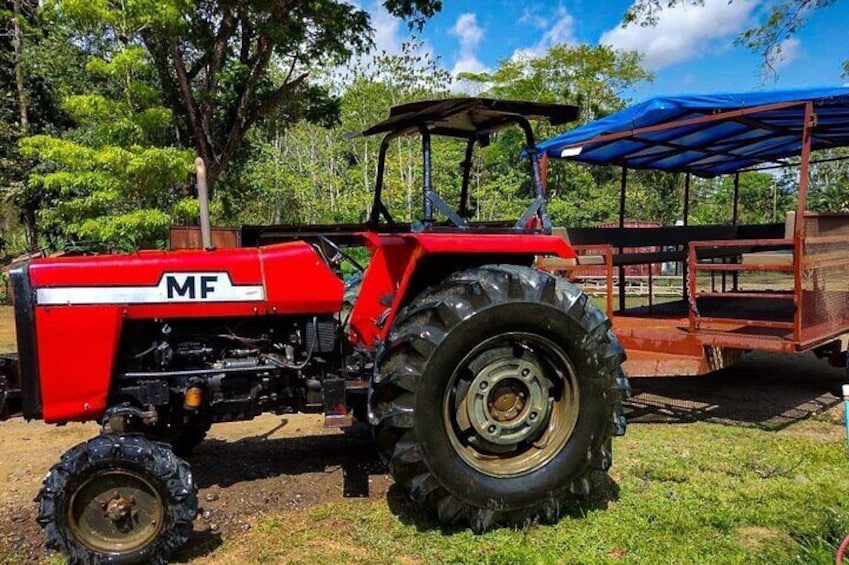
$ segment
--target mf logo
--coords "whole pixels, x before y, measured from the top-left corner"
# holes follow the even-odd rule
[[[204,302],[252,302],[265,300],[264,288],[262,284],[245,285],[234,285],[227,272],[165,272],[156,285],[142,286],[58,287],[37,289],[37,302],[44,305],[77,304],[142,304]]]
[[[165,274],[164,279],[166,286],[166,296],[168,300],[173,300],[178,297],[193,299],[198,297],[202,300],[207,299],[215,291],[219,276],[218,274],[204,275],[186,275],[182,276],[182,282],[179,274]]]
[[[207,301],[212,302],[262,300],[264,296],[264,288],[260,285],[234,285],[228,273],[224,272],[165,272],[155,289],[160,301],[171,302]]]

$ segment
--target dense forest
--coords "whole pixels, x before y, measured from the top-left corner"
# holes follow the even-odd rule
[[[584,123],[627,106],[626,93],[651,78],[636,53],[617,52],[605,46],[555,45],[543,54],[506,59],[490,74],[452,76],[414,36],[395,53],[375,52],[368,13],[348,2],[325,0],[310,2],[233,2],[222,0],[5,0],[0,15],[6,24],[0,51],[0,258],[36,249],[78,248],[125,251],[165,245],[169,225],[197,223],[198,210],[194,193],[193,158],[203,156],[210,172],[213,224],[359,222],[366,218],[375,176],[379,139],[348,136],[385,117],[390,106],[414,100],[469,95],[577,104]],[[522,140],[519,130],[501,132],[490,146],[475,155],[471,189],[475,220],[516,217],[530,201],[527,162],[521,159]],[[588,225],[616,218],[619,171],[556,161],[549,174],[550,211],[556,225]],[[683,177],[638,172],[630,178],[627,217],[670,225],[682,216]],[[399,219],[415,220],[420,206],[420,149],[413,138],[394,142],[387,161],[386,188],[390,208]],[[741,221],[779,221],[794,202],[795,170],[785,174],[747,173],[741,179]],[[731,217],[731,179],[696,180],[691,195],[691,223],[722,223]],[[849,207],[849,173],[838,164],[823,164],[814,170],[812,208],[837,210]],[[434,184],[448,201],[459,192],[462,145],[439,139],[434,148]],[[442,6],[438,0],[385,0],[387,10],[417,30]],[[543,139],[560,130],[537,123],[537,137]]]

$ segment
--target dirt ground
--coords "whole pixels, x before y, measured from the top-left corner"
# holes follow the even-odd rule
[[[358,429],[346,432],[324,428],[321,415],[271,416],[267,415],[251,421],[216,425],[190,460],[197,483],[202,510],[195,524],[194,537],[176,557],[183,562],[216,563],[216,547],[246,534],[264,515],[298,515],[300,511],[324,502],[361,497],[374,501],[386,501],[392,481],[375,453],[368,430]],[[761,428],[781,433],[791,423],[810,418],[841,419],[836,392],[845,374],[810,356],[790,358],[754,354],[732,369],[702,377],[655,378],[633,379],[635,395],[628,409],[632,424],[649,426],[700,421]],[[99,433],[95,424],[71,424],[61,427],[14,419],[0,425],[0,563],[36,563],[58,559],[45,552],[43,535],[35,520],[34,499],[44,475],[66,449]],[[831,435],[824,441],[841,441],[841,428],[833,425]]]
[[[267,415],[250,422],[231,423],[214,426],[208,438],[190,459],[195,479],[200,488],[199,498],[202,511],[196,522],[194,539],[181,553],[188,558],[196,552],[207,553],[205,545],[214,544],[248,531],[253,523],[267,513],[294,511],[350,496],[383,499],[392,483],[375,454],[367,431],[359,430],[347,433],[323,428],[323,418],[316,415],[275,416]],[[99,428],[93,424],[74,424],[58,427],[15,419],[0,425],[0,553],[0,563],[36,563],[44,558],[43,536],[35,520],[36,508],[32,501],[40,487],[43,476],[68,448],[97,434]]]

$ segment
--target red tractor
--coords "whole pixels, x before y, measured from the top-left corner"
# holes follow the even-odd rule
[[[533,267],[538,256],[576,257],[564,240],[551,234],[530,120],[544,118],[557,125],[576,119],[577,109],[567,106],[464,98],[413,103],[393,108],[389,117],[363,134],[383,134],[372,213],[365,225],[246,228],[256,245],[234,248],[37,259],[11,271],[19,353],[0,357],[0,412],[53,423],[98,420],[103,434],[70,449],[48,473],[36,502],[49,545],[74,561],[102,563],[162,562],[187,539],[197,512],[196,488],[185,457],[203,438],[212,423],[253,418],[261,413],[324,412],[330,425],[346,426],[360,419],[371,424],[377,447],[395,480],[444,524],[467,523],[477,533],[496,523],[557,519],[564,499],[588,494],[588,473],[611,465],[611,436],[625,432],[620,402],[629,388],[620,366],[625,357],[604,314],[575,287]],[[517,222],[477,225],[469,222],[469,176],[474,145],[486,146],[492,133],[515,124],[524,132],[536,199]],[[411,134],[422,137],[423,167],[422,219],[407,225],[396,222],[382,200],[383,166],[392,139]],[[431,135],[467,140],[458,209],[453,209],[435,192],[431,179]],[[341,267],[347,262],[361,269],[349,251],[352,246],[366,247],[370,258],[356,284],[345,285]]]

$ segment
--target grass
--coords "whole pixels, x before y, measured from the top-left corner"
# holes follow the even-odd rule
[[[554,526],[532,525],[522,529],[503,528],[478,537],[465,530],[446,532],[416,518],[416,513],[400,495],[390,495],[390,501],[343,501],[322,505],[308,511],[262,518],[247,536],[227,542],[210,556],[217,562],[274,563],[481,563],[490,564],[581,563],[755,563],[786,564],[833,563],[836,547],[849,526],[849,478],[844,448],[836,423],[808,420],[779,433],[705,423],[633,425],[625,437],[616,440],[611,480],[595,479],[596,492],[586,505],[571,508],[567,516]]]

